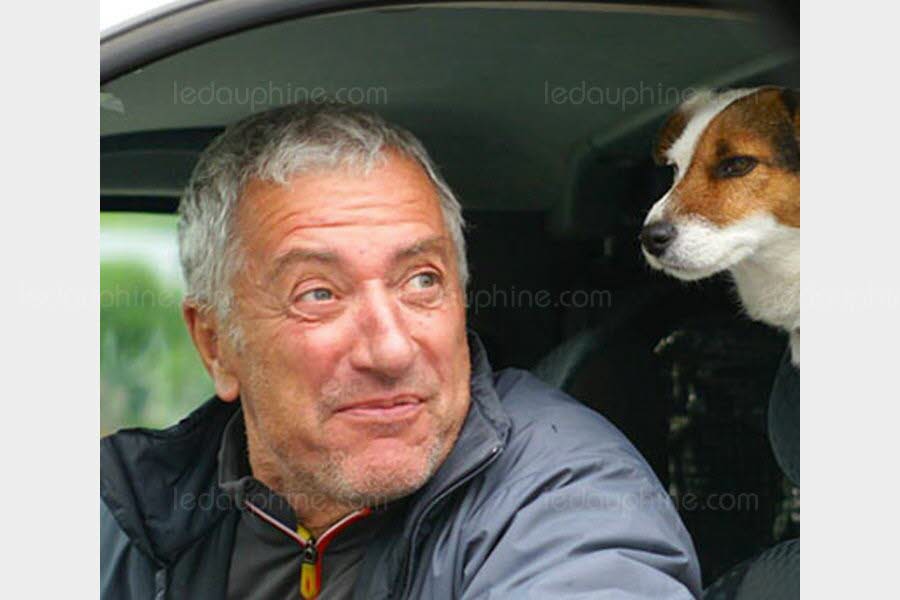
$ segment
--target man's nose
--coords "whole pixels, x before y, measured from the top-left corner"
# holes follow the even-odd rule
[[[677,236],[677,228],[668,221],[657,221],[645,226],[642,230],[639,237],[642,244],[646,251],[650,254],[657,257],[663,254]]]
[[[415,356],[414,343],[409,334],[406,322],[396,301],[387,290],[369,290],[365,295],[358,314],[358,332],[351,358],[354,367],[361,370],[368,371],[383,377],[394,378],[401,376],[412,366]]]

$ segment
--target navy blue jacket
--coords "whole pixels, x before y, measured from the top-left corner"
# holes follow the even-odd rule
[[[412,496],[407,510],[368,550],[353,594],[358,600],[481,598],[589,599],[699,598],[701,576],[692,542],[667,494],[637,450],[602,416],[522,370],[492,372],[481,344],[474,335],[469,338],[472,359],[471,406],[453,450],[429,482]],[[239,511],[217,484],[217,451],[225,423],[239,405],[213,398],[177,425],[162,431],[135,429],[121,431],[101,441],[101,598],[224,598]]]

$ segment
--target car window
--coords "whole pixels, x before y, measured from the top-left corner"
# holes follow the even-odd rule
[[[780,36],[763,16],[735,10],[599,3],[531,3],[513,8],[457,4],[355,10],[273,22],[205,40],[104,81],[101,88],[101,210],[173,212],[200,152],[225,126],[253,113],[287,103],[337,101],[366,106],[419,135],[463,204],[471,282],[467,291],[468,325],[480,335],[494,368],[531,368],[612,421],[636,445],[669,492],[695,542],[707,586],[745,558],[799,535],[799,489],[784,477],[772,452],[766,429],[769,390],[786,342],[779,333],[740,317],[731,284],[724,277],[690,286],[648,270],[637,239],[648,209],[672,186],[672,170],[654,165],[649,148],[671,110],[699,87],[799,86],[799,53],[794,40]],[[103,286],[169,293],[164,304],[129,312],[134,300],[103,313],[103,432],[127,425],[166,426],[213,392],[178,315],[180,295],[173,216],[114,213],[104,223]],[[159,236],[142,251],[123,252],[127,242],[142,247],[144,235]],[[125,256],[139,267],[133,274],[119,264]]]
[[[212,393],[212,385],[197,355],[181,318],[182,280],[179,270],[176,237],[177,216],[134,213],[102,213],[100,222],[101,288],[100,292],[101,434],[105,435],[123,427],[141,426],[162,427],[175,422]]]

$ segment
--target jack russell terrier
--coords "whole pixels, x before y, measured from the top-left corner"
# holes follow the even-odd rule
[[[674,181],[668,192],[654,204],[646,218],[640,237],[642,250],[650,266],[682,280],[701,279],[726,270],[731,273],[744,308],[751,318],[788,331],[793,363],[799,367],[800,357],[800,126],[799,92],[773,87],[759,88],[700,92],[690,97],[669,117],[661,130],[653,152],[656,163],[674,166]]]

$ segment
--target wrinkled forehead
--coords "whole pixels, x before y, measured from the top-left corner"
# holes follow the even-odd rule
[[[321,244],[351,236],[363,243],[374,242],[374,232],[387,232],[403,237],[426,231],[441,235],[446,233],[439,197],[434,185],[418,163],[404,157],[393,158],[367,172],[351,169],[314,170],[297,174],[284,184],[256,180],[248,184],[239,204],[236,232],[244,249],[253,251],[263,258],[281,252],[283,246],[304,240],[313,239]]]

